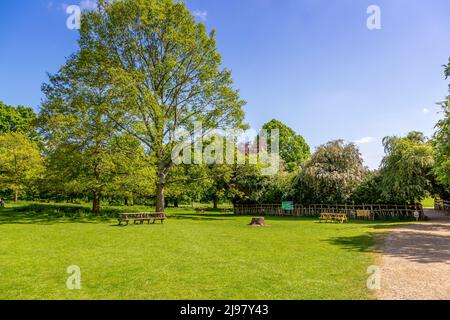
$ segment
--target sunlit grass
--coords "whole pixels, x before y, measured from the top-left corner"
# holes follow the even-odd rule
[[[422,200],[421,204],[422,204],[424,208],[433,208],[434,206],[434,198],[428,197],[430,198],[427,198],[423,200]]]
[[[373,231],[388,225],[378,222],[352,222],[348,224],[320,224],[314,219],[282,218],[266,218],[271,227],[263,228],[247,227],[250,217],[240,217],[218,212],[196,215],[191,208],[168,209],[169,218],[164,225],[133,225],[118,228],[116,219],[104,218],[56,216],[47,212],[31,213],[22,202],[22,207],[0,209],[0,228],[1,232],[0,253],[0,299],[367,299],[372,294],[366,289],[367,269],[375,260]],[[82,290],[67,290],[66,281],[69,276],[66,271],[71,264],[81,267],[82,277]]]

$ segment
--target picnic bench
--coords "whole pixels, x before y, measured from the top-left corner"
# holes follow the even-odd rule
[[[361,218],[369,220],[373,217],[370,216],[372,216],[370,210],[356,210],[356,216],[357,218]]]
[[[341,213],[322,213],[320,216],[319,221],[328,223],[329,222],[333,223],[334,222],[339,222],[341,223],[348,222],[348,219],[347,214]]]
[[[128,225],[130,221],[134,221],[134,224],[141,223],[139,224],[144,224],[145,220],[146,222],[147,220],[149,225],[152,220],[154,225],[156,221],[161,221],[161,224],[163,224],[166,217],[164,213],[124,213],[119,215],[119,225],[122,225],[122,222],[126,222],[126,225]]]

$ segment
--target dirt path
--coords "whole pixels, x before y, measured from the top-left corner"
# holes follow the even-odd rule
[[[430,299],[435,300],[450,299],[450,216],[431,210],[426,210],[425,214],[430,217],[430,221],[398,228],[388,234],[383,243],[381,265],[382,287],[379,295],[380,299],[394,300],[405,299]]]

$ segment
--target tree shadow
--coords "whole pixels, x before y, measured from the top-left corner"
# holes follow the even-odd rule
[[[168,214],[168,219],[183,220],[204,221],[219,221],[228,220],[224,218],[230,218],[235,217],[234,215],[218,214],[170,214],[169,216]]]
[[[336,237],[325,240],[327,242],[340,247],[345,250],[350,250],[354,251],[380,253],[387,256],[398,257],[403,258],[418,263],[443,263],[450,264],[450,235],[437,234],[432,232],[450,232],[450,225],[442,224],[432,224],[428,225],[424,224],[410,224],[399,227],[394,225],[385,225],[373,226],[374,229],[384,229],[386,230],[372,234],[362,235],[351,237]]]
[[[5,208],[0,209],[0,225],[18,225],[37,224],[48,225],[60,223],[78,223],[95,224],[111,220],[111,216],[96,216],[86,213],[81,207],[77,207],[75,211],[72,207],[52,205],[43,205],[30,204],[21,206]]]

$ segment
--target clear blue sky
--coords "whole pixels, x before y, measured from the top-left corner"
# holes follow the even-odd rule
[[[434,104],[447,94],[447,83],[444,79],[442,66],[450,57],[450,0],[239,0],[187,0],[187,5],[209,29],[216,28],[219,49],[226,67],[232,70],[236,85],[247,102],[247,122],[255,129],[274,117],[290,126],[305,137],[310,145],[315,147],[330,140],[340,138],[350,141],[358,141],[367,165],[377,168],[383,154],[381,140],[385,135],[404,134],[411,130],[420,130],[430,135],[438,118],[439,107]],[[77,32],[66,29],[67,14],[63,8],[68,4],[81,4],[88,7],[90,1],[28,0],[0,1],[0,100],[10,104],[31,106],[38,110],[42,96],[40,89],[47,72],[54,73],[64,62],[66,57],[77,49]],[[366,27],[367,7],[375,3],[381,8],[382,30],[370,30]]]

